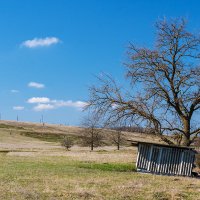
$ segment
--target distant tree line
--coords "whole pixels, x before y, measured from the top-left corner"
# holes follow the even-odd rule
[[[120,127],[115,127],[110,129],[116,130],[120,130],[126,132],[143,133],[146,134],[150,134],[154,135],[155,134],[155,130],[151,128],[146,128],[138,126],[124,126]]]

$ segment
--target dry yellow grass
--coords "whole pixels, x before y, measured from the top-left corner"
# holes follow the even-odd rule
[[[40,155],[35,157],[23,156],[0,155],[0,199],[78,199],[92,199],[96,200],[101,199],[121,199],[147,199],[151,200],[156,199],[192,199],[197,200],[199,199],[200,185],[200,180],[191,178],[177,177],[171,177],[137,173],[138,172],[122,172],[97,169],[94,168],[80,167],[84,164],[93,164],[89,161],[81,161],[76,160],[77,156],[73,158],[65,156],[52,156]],[[95,163],[102,163],[101,165],[104,165],[101,159],[96,159]],[[97,157],[100,155],[96,152],[92,152]],[[90,156],[86,156],[88,159]]]
[[[50,200],[63,199],[78,199],[111,200],[145,199],[150,200],[174,200],[178,199],[195,200],[200,200],[200,179],[189,178],[185,177],[174,177],[162,176],[125,171],[133,166],[136,159],[136,149],[132,147],[124,147],[121,151],[116,151],[114,147],[105,147],[97,148],[94,152],[90,152],[89,148],[74,146],[69,152],[62,148],[59,143],[42,141],[37,139],[20,135],[16,129],[10,136],[10,130],[3,128],[0,131],[0,199],[14,199],[18,200],[25,199],[46,199]]]
[[[11,127],[10,130],[14,129],[14,132],[22,132],[29,131],[43,133],[41,132],[56,134],[62,134],[79,136],[83,128],[79,127],[71,126],[60,125],[54,124],[45,124],[43,127],[43,124],[39,123],[22,122],[10,121],[5,121],[1,120],[0,123],[0,127],[1,125],[1,124],[6,125]],[[124,132],[124,134],[127,139],[131,139],[141,141],[146,141],[153,142],[151,141],[157,142],[161,142],[159,138],[158,137],[145,134],[132,133],[128,132]],[[108,130],[104,130],[105,136],[110,136],[108,135],[112,134],[112,131]],[[8,128],[5,129],[8,130]]]

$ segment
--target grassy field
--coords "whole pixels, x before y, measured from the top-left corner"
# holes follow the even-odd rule
[[[24,126],[20,128],[12,127],[4,127],[0,129],[0,199],[14,199],[18,200],[29,199],[46,199],[50,200],[63,199],[103,199],[107,200],[122,199],[128,200],[129,199],[165,200],[172,199],[192,199],[196,200],[200,199],[200,179],[189,178],[185,177],[171,177],[137,173],[135,169],[136,149],[132,147],[124,147],[121,151],[116,151],[114,146],[107,146],[96,149],[91,153],[87,147],[74,146],[71,151],[67,151],[61,147],[59,143],[33,137],[21,134],[21,131],[30,131],[31,126],[28,128]],[[58,132],[58,130],[51,130],[50,132]],[[38,127],[38,132],[41,132]]]

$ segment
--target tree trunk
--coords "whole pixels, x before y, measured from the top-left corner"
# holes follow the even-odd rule
[[[92,146],[94,146],[92,141],[91,146],[91,150],[92,152],[94,147]]]
[[[122,132],[118,132],[118,134],[117,138],[118,136],[117,140],[118,138],[117,145],[117,150],[121,149],[120,148],[120,133]]]
[[[94,133],[92,132],[91,145],[91,151],[93,151],[94,145]]]
[[[190,139],[190,120],[189,119],[185,119],[183,120],[184,132],[182,141],[181,145],[182,143],[182,146],[190,146],[190,142],[191,144]]]

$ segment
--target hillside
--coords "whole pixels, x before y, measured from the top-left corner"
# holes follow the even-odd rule
[[[7,131],[12,134],[22,135],[28,137],[37,138],[41,140],[52,142],[60,142],[60,141],[65,135],[73,137],[76,140],[78,140],[83,132],[84,132],[84,128],[73,126],[69,126],[53,124],[47,124],[45,123],[44,125],[40,123],[21,122],[11,121],[5,121],[1,120],[0,123],[0,130]],[[160,140],[158,137],[150,135],[138,133],[123,132],[125,139],[135,140],[139,141],[160,142]],[[104,138],[106,144],[110,144],[109,139],[111,135],[115,133],[115,131],[113,131],[105,129],[103,132]]]
[[[94,149],[94,151],[107,152],[111,152],[108,154],[101,154],[97,157],[91,154],[85,156],[85,152],[89,151],[91,148],[82,146],[81,140],[81,136],[85,129],[79,127],[65,126],[64,125],[46,124],[45,125],[37,123],[22,122],[10,121],[0,121],[0,152],[7,152],[7,155],[36,156],[40,155],[59,156],[67,156],[79,158],[81,160],[95,160],[100,158],[106,162],[114,160],[115,162],[123,158],[123,162],[132,161],[133,159],[136,160],[136,154],[137,150],[136,147],[132,147],[130,142],[126,141],[122,147],[121,147],[123,151],[120,151],[116,158],[116,153],[112,151],[116,150],[116,146],[111,142],[111,138],[115,131],[108,130],[104,130],[103,133],[104,137],[102,146]],[[143,141],[150,141],[159,142],[158,138],[142,134],[137,133],[123,132],[124,137],[125,141],[129,139]],[[68,136],[73,139],[74,143],[72,150],[66,154],[65,149],[61,146],[60,142],[62,141],[64,136]]]

